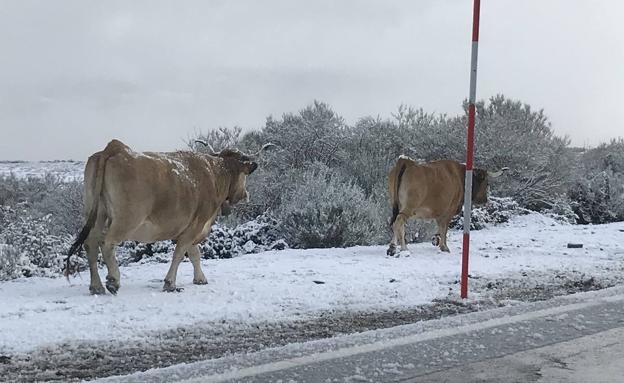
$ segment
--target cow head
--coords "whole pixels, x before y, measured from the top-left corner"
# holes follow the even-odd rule
[[[483,204],[487,203],[488,195],[488,186],[489,178],[494,178],[498,177],[508,170],[508,168],[502,168],[501,170],[494,172],[490,172],[483,169],[476,168],[473,170],[472,193],[472,202],[475,204]]]
[[[231,175],[228,195],[226,201],[227,205],[232,205],[242,201],[246,202],[250,199],[246,188],[246,182],[247,176],[254,172],[257,169],[258,165],[251,157],[242,153],[237,150],[225,149],[218,153],[218,156],[224,159],[224,163]]]
[[[222,158],[225,166],[228,170],[231,176],[226,200],[222,206],[222,214],[227,215],[231,206],[241,201],[247,202],[249,199],[249,195],[246,189],[246,184],[247,176],[254,172],[258,166],[256,159],[265,150],[275,145],[266,143],[259,151],[252,155],[245,154],[236,149],[224,149],[219,152],[215,152],[213,148],[207,143],[196,139],[196,143],[201,143],[209,148],[209,155],[216,156]]]

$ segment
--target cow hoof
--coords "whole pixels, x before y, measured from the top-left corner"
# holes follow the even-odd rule
[[[112,283],[106,283],[106,288],[111,294],[116,295],[118,291],[119,287],[119,286]]]
[[[185,289],[181,288],[177,288],[174,283],[170,282],[172,281],[165,280],[164,286],[163,287],[163,291],[168,292],[181,292]]]
[[[204,285],[208,284],[208,282],[205,277],[204,278],[198,279],[193,279],[193,284],[200,285]]]
[[[184,288],[179,287],[175,287],[172,289],[163,289],[164,292],[171,293],[179,293],[184,291]]]
[[[391,257],[395,255],[396,253],[396,247],[391,245],[388,249],[387,252],[387,256]]]
[[[106,288],[111,294],[116,295],[120,287],[120,285],[119,281],[118,281],[113,278],[107,276],[106,281]]]
[[[105,291],[104,287],[100,284],[99,286],[90,286],[89,289],[91,295],[105,295]]]
[[[441,235],[437,234],[433,236],[431,240],[433,246],[438,246],[440,243],[440,236]]]
[[[444,252],[450,253],[450,249],[446,246],[442,247],[440,247],[440,249],[443,253]]]

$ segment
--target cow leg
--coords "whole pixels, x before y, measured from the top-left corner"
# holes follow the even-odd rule
[[[187,251],[189,257],[194,269],[194,274],[193,283],[198,285],[202,285],[207,284],[207,280],[201,268],[201,264],[200,259],[201,255],[199,249],[197,245],[189,247]]]
[[[406,245],[405,236],[405,224],[407,220],[407,216],[401,212],[397,216],[393,225],[393,240],[390,246],[391,249],[395,250],[396,241],[399,241],[401,246],[400,249],[401,252],[407,252],[408,250]]]
[[[108,274],[106,278],[106,289],[112,294],[116,295],[120,287],[120,273],[119,268],[117,263],[115,251],[116,243],[105,243],[101,247],[103,258],[108,270]]]
[[[440,218],[435,221],[437,221],[439,236],[439,247],[441,251],[446,252],[450,252],[450,251],[447,245],[447,235],[448,227],[450,222],[450,218]]]
[[[389,247],[387,251],[387,255],[390,256],[394,256],[396,253],[397,237],[396,232],[394,229],[394,223],[392,226],[392,236],[391,241]]]
[[[168,272],[165,278],[164,283],[163,290],[169,292],[176,291],[176,277],[179,264],[182,262],[186,253],[186,246],[181,246],[179,242],[175,248],[170,267]]]
[[[98,256],[99,247],[98,240],[92,236],[87,238],[84,244],[85,249],[87,253],[87,257],[90,271],[90,283],[89,290],[92,295],[101,295],[105,294],[105,290],[103,286],[99,275],[97,262]]]

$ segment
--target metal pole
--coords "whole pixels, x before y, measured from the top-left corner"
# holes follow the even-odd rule
[[[465,179],[464,204],[464,227],[463,238],[462,261],[461,286],[461,298],[467,298],[468,286],[468,270],[470,235],[470,229],[472,202],[472,179],[473,169],[474,135],[475,111],[478,46],[479,25],[480,0],[474,0],[473,17],[472,42],[470,84],[467,136],[466,168]]]

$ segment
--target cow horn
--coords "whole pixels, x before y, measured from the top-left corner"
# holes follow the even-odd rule
[[[210,151],[209,155],[217,156],[221,153],[220,152],[216,152],[212,146],[207,142],[203,140],[196,139],[195,142],[203,145],[207,147]]]
[[[508,167],[504,167],[499,170],[494,172],[488,172],[488,176],[492,178],[496,178],[500,176],[505,172],[509,170],[509,168]]]
[[[257,157],[264,151],[268,149],[273,147],[277,147],[277,145],[270,143],[266,143],[255,153],[251,156],[253,157]]]

